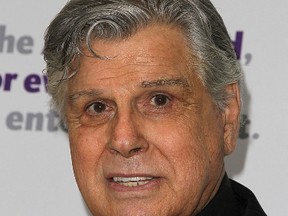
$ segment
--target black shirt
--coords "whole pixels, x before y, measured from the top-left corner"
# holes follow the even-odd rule
[[[220,186],[218,191],[212,200],[208,204],[197,216],[267,216],[261,207],[257,200],[255,196],[249,189],[238,183],[230,179],[225,175]]]

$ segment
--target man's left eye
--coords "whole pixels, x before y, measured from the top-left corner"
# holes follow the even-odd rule
[[[167,105],[171,100],[172,99],[168,96],[164,94],[158,94],[154,96],[153,97],[151,101],[151,104],[158,107],[162,107]]]

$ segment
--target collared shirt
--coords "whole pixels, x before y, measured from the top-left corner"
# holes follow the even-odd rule
[[[249,189],[238,183],[230,179],[225,175],[220,186],[218,191],[212,200],[208,204],[197,216],[267,216],[260,205],[255,196]]]

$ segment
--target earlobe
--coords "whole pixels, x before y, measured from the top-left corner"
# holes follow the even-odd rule
[[[231,83],[233,84],[229,84],[226,88],[226,92],[230,95],[231,95],[228,100],[228,102],[223,113],[224,115],[224,147],[225,155],[227,155],[231,154],[234,150],[236,146],[237,141],[240,122],[240,111],[241,107],[240,94],[239,87],[237,83]]]

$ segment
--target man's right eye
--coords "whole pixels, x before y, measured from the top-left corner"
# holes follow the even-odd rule
[[[103,102],[98,102],[100,101],[96,102],[95,102],[89,105],[86,109],[87,113],[91,115],[99,115],[108,110],[109,110],[109,107]]]

